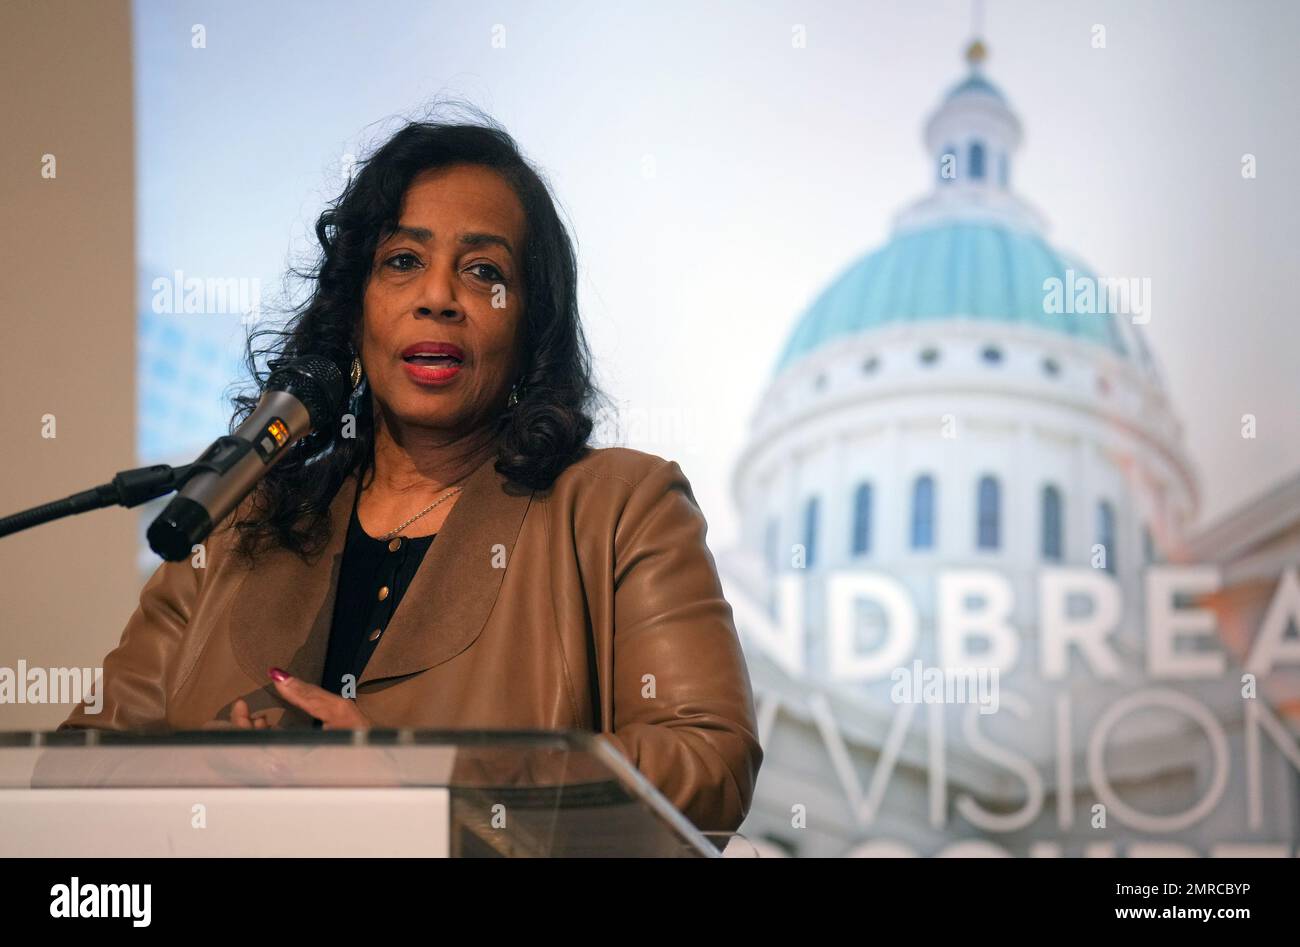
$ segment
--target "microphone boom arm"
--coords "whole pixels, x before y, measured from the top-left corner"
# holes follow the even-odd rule
[[[0,537],[8,535],[64,517],[116,505],[131,508],[181,488],[187,480],[206,465],[201,457],[199,462],[179,467],[162,464],[130,469],[117,473],[111,482],[7,516],[0,518]]]

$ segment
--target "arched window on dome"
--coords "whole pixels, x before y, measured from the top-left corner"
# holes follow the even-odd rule
[[[1060,490],[1055,485],[1048,485],[1043,488],[1041,496],[1041,552],[1044,560],[1061,562],[1063,549],[1062,532],[1062,499]]]
[[[987,550],[997,550],[1000,544],[1000,484],[994,476],[986,475],[979,480],[977,491],[977,548]]]
[[[872,528],[872,485],[868,482],[862,482],[856,488],[854,500],[852,548],[854,555],[864,555],[870,553]]]
[[[770,517],[766,525],[764,539],[764,555],[770,573],[774,578],[780,567],[779,531],[780,527],[779,517]],[[778,616],[777,584],[775,580],[769,583],[767,605],[767,610],[770,617],[774,619]]]
[[[1006,152],[999,155],[999,185],[1005,189],[1008,185],[1008,162]]]
[[[935,488],[933,478],[927,474],[918,477],[914,482],[912,501],[911,534],[911,545],[913,549],[933,549],[935,539],[934,518]]]
[[[1103,547],[1105,559],[1104,565],[1105,571],[1112,574],[1116,573],[1115,525],[1115,514],[1113,505],[1109,501],[1103,500],[1097,506],[1097,544]]]
[[[805,551],[804,563],[807,568],[811,568],[815,564],[819,505],[819,498],[814,496],[807,501],[804,512],[803,535],[803,543]]]
[[[969,150],[969,175],[972,180],[982,180],[985,175],[985,151],[983,143],[977,140],[971,143]]]

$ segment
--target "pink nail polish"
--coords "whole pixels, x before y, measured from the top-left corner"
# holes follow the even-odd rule
[[[278,682],[283,682],[289,679],[291,677],[286,672],[277,667],[271,667],[268,673],[272,679]]]

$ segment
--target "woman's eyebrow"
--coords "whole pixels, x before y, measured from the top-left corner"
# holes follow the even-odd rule
[[[462,246],[476,247],[486,245],[499,245],[514,257],[513,248],[507,239],[497,234],[482,232],[468,232],[460,235],[458,241]],[[420,243],[427,243],[433,238],[434,234],[429,228],[400,225],[393,231],[393,236],[406,236]]]
[[[425,243],[432,239],[434,233],[428,228],[399,225],[392,231],[392,236],[405,236],[415,240],[418,242]]]
[[[502,236],[496,234],[472,232],[459,235],[459,241],[462,245],[475,247],[486,245],[499,245],[513,257],[513,250],[508,240]]]

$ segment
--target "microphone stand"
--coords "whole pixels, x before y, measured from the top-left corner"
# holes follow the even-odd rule
[[[114,505],[131,508],[163,495],[180,489],[193,474],[207,466],[201,462],[176,468],[163,464],[127,470],[117,473],[112,481],[64,498],[0,518],[0,537],[21,531],[60,518]]]

